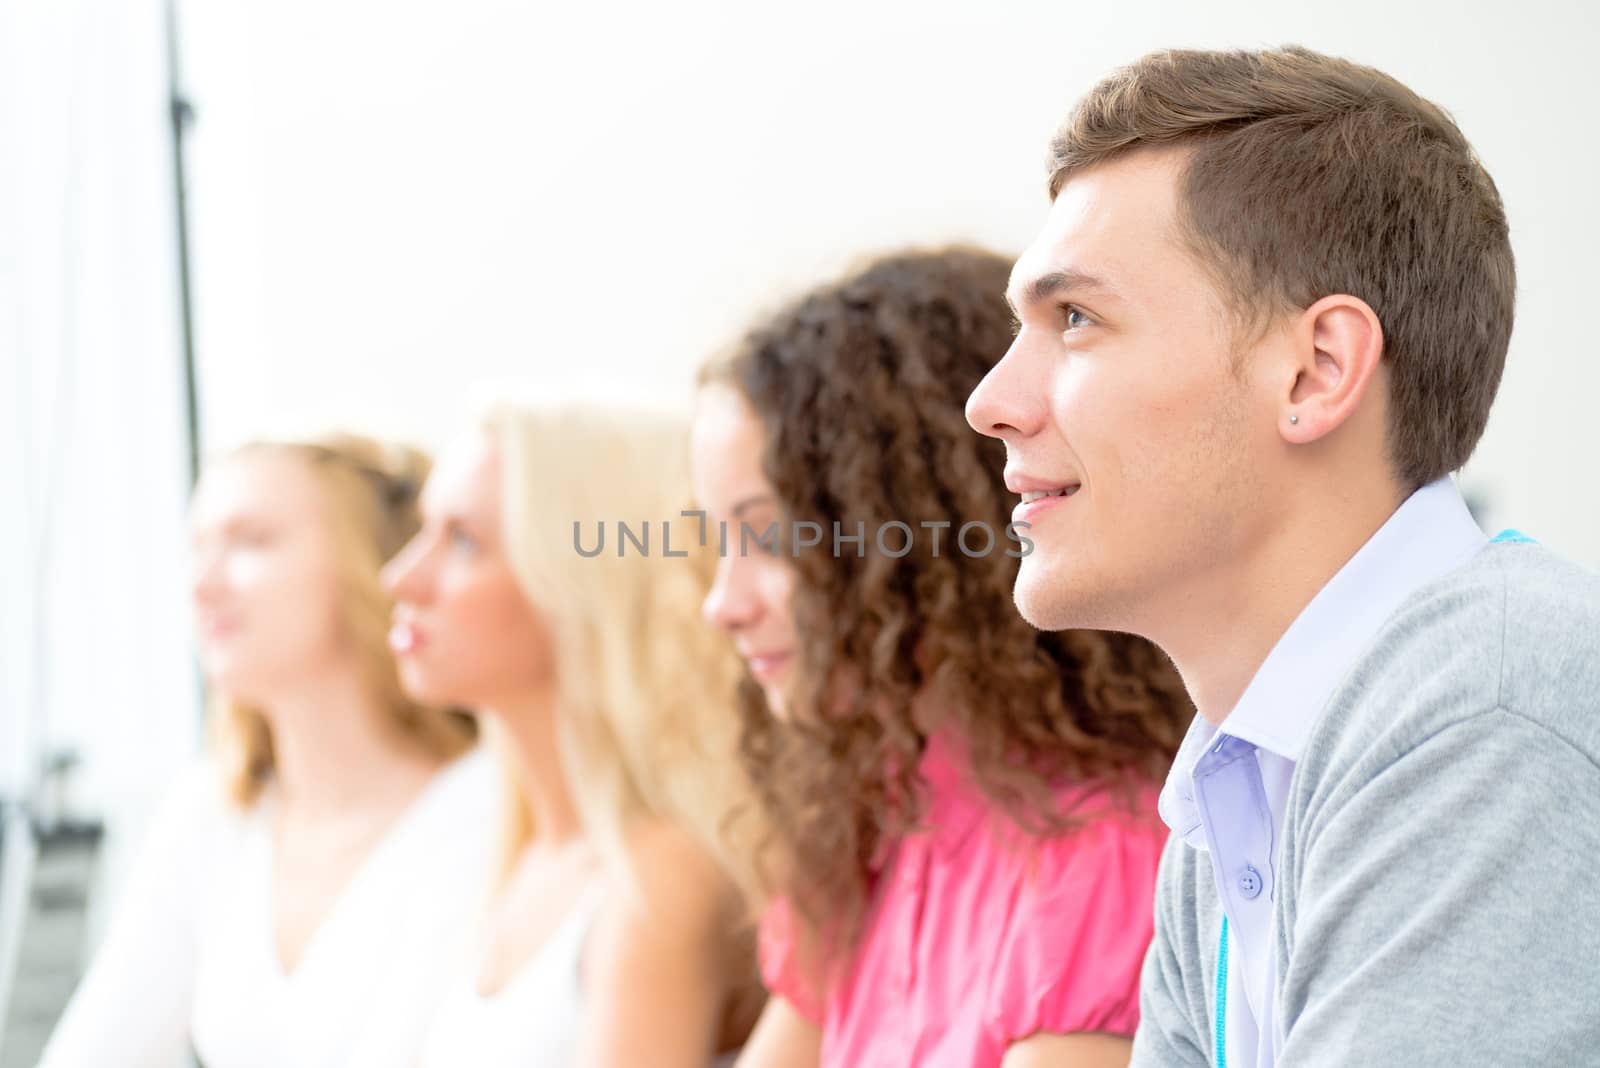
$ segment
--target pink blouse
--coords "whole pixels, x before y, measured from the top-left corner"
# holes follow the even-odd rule
[[[997,1068],[1010,1045],[1036,1033],[1103,1032],[1131,1037],[1137,1026],[1139,974],[1152,931],[1154,883],[1167,830],[1156,815],[1156,785],[1140,790],[1140,815],[1131,815],[1102,791],[1068,790],[1058,795],[1064,804],[1080,798],[1075,817],[1086,822],[1068,835],[1040,841],[1025,837],[980,793],[952,745],[935,738],[924,755],[920,771],[931,788],[923,827],[901,839],[875,886],[854,956],[835,987],[819,998],[799,969],[790,913],[782,903],[768,910],[761,925],[762,970],[768,987],[824,1031],[820,1068],[884,1068],[901,1065],[923,1068]]]

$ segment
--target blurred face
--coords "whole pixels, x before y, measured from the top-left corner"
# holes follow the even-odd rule
[[[475,432],[456,441],[440,454],[420,498],[424,527],[384,570],[384,583],[397,603],[389,642],[397,657],[403,685],[413,697],[425,703],[482,709],[517,703],[541,691],[548,682],[548,641],[539,620],[515,578],[503,544],[499,456],[488,434]]]
[[[790,609],[796,574],[786,559],[760,547],[752,536],[746,554],[741,555],[740,523],[748,523],[757,535],[781,518],[781,507],[762,470],[763,427],[740,393],[726,386],[711,386],[701,391],[690,440],[694,488],[699,507],[707,512],[708,544],[716,544],[718,523],[727,523],[727,553],[720,559],[716,579],[703,605],[706,619],[729,634],[776,715],[785,715],[799,647]]]
[[[304,460],[293,456],[263,451],[237,455],[208,471],[198,486],[191,509],[192,594],[203,670],[211,684],[233,699],[262,706],[287,686],[299,685],[343,655],[337,558],[323,489]]]
[[[1272,526],[1262,480],[1269,481],[1277,442],[1275,412],[1261,383],[1251,381],[1251,352],[1232,352],[1232,321],[1208,276],[1180,243],[1177,231],[1177,185],[1181,156],[1146,152],[1090,168],[1065,183],[1040,234],[1016,264],[1008,292],[1021,326],[1013,346],[968,400],[968,422],[1007,445],[1006,484],[1020,498],[1013,519],[1030,524],[1034,551],[1022,561],[1015,597],[1022,614],[1040,628],[1093,627],[1150,632],[1164,614],[1202,599],[1211,568],[1250,549]]]

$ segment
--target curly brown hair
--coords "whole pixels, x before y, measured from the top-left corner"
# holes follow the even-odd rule
[[[942,547],[920,534],[905,555],[805,552],[792,556],[798,577],[793,611],[800,640],[800,682],[785,720],[774,718],[753,679],[742,684],[742,755],[761,800],[779,870],[770,889],[790,902],[820,959],[839,963],[853,946],[884,848],[920,822],[925,800],[917,764],[932,731],[953,728],[964,740],[975,781],[1000,810],[1031,835],[1066,833],[1074,822],[1053,791],[1067,783],[1102,782],[1131,804],[1134,785],[1164,774],[1193,710],[1171,661],[1147,641],[1123,633],[1037,631],[1020,617],[1011,599],[1020,559],[998,549],[976,557],[952,551],[953,534],[967,521],[1005,530],[1015,499],[1003,486],[1004,445],[972,432],[962,414],[967,397],[1012,342],[1012,316],[1003,298],[1010,262],[987,251],[953,248],[890,256],[804,296],[757,326],[730,355],[703,370],[701,382],[733,387],[746,399],[765,428],[763,467],[784,512],[781,530],[802,522],[872,531],[887,523],[951,522]],[[938,724],[918,710],[936,708]]]

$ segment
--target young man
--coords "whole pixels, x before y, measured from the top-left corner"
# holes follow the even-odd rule
[[[1260,53],[1156,53],[1109,77],[1081,102],[1053,142],[1050,217],[1011,277],[1019,330],[1012,348],[969,399],[969,422],[1008,445],[1007,481],[1034,545],[1015,586],[1019,610],[1040,628],[1097,627],[1147,635],[1174,658],[1200,712],[1168,778],[1160,809],[1174,832],[1164,857],[1134,1056],[1136,1066],[1597,1064],[1600,1033],[1600,579],[1513,533],[1486,540],[1450,480],[1480,439],[1500,379],[1512,324],[1515,273],[1503,208],[1494,185],[1447,114],[1381,72],[1297,48]]]

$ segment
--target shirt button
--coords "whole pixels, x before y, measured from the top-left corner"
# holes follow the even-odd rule
[[[1246,899],[1254,900],[1260,893],[1263,885],[1261,874],[1253,866],[1247,866],[1239,876],[1237,885],[1240,892]]]

